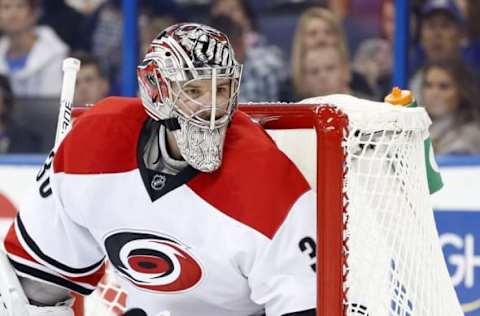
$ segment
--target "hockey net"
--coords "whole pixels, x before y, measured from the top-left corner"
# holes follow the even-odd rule
[[[373,316],[452,316],[463,315],[444,261],[430,203],[425,166],[424,140],[428,135],[429,118],[422,108],[407,108],[367,101],[344,95],[336,95],[327,97],[311,99],[302,104],[243,104],[240,108],[265,127],[279,146],[297,165],[317,192],[317,261],[316,266],[318,283],[317,300],[317,315],[326,316],[354,315]],[[86,302],[84,315],[107,315],[106,309],[115,316],[124,310],[126,293],[116,285],[110,269],[97,291]]]

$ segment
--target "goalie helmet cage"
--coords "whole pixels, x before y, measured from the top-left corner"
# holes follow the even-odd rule
[[[299,166],[310,163],[294,161],[317,191],[317,245],[316,249],[317,293],[317,316],[361,315],[366,316],[452,316],[463,315],[444,261],[430,203],[426,177],[424,148],[423,143],[428,134],[429,118],[422,108],[406,108],[344,96],[311,100],[310,104],[241,104],[240,109],[251,116],[269,131],[316,130],[311,142],[305,141],[305,134],[294,134],[285,142],[298,144],[289,152],[302,156],[299,160],[312,156],[311,166]],[[102,283],[98,290],[87,299],[85,314],[77,311],[76,315],[105,315],[105,310],[90,313],[103,304],[117,316],[125,300],[125,294],[111,279]],[[85,109],[74,109],[74,116],[78,116]],[[272,135],[279,144],[284,136]]]

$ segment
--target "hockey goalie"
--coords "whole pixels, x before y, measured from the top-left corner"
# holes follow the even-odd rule
[[[274,315],[314,315],[316,305],[314,259],[298,247],[303,238],[315,241],[315,200],[313,192],[297,168],[274,144],[262,128],[236,109],[242,67],[236,60],[228,40],[224,34],[207,26],[198,24],[178,24],[165,29],[153,41],[137,71],[141,98],[106,98],[80,117],[55,152],[51,154],[38,174],[34,188],[11,226],[4,243],[7,257],[1,261],[0,312],[2,316],[72,315],[70,291],[86,295],[92,293],[103,275],[106,258],[110,262],[128,296],[127,307],[154,316],[166,310],[175,316],[205,315],[240,316],[259,314]]]

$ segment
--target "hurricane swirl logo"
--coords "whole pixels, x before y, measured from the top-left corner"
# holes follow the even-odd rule
[[[167,237],[156,234],[135,232],[117,232],[108,236],[105,240],[104,244],[110,261],[117,271],[124,277],[137,287],[153,291],[162,292],[175,292],[189,290],[199,283],[202,278],[203,273],[200,265],[196,259],[189,252],[187,247],[179,242]]]

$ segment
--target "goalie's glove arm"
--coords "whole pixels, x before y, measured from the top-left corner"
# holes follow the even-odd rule
[[[23,288],[24,292],[30,303],[30,304],[38,306],[53,306],[59,303],[67,301],[70,297],[70,291],[64,288],[47,283],[23,277],[19,276],[20,283]]]
[[[70,298],[64,301],[58,303],[54,306],[41,306],[31,305],[28,300],[20,281],[17,276],[6,255],[0,249],[0,316],[74,316],[71,306],[73,305],[73,299]]]

